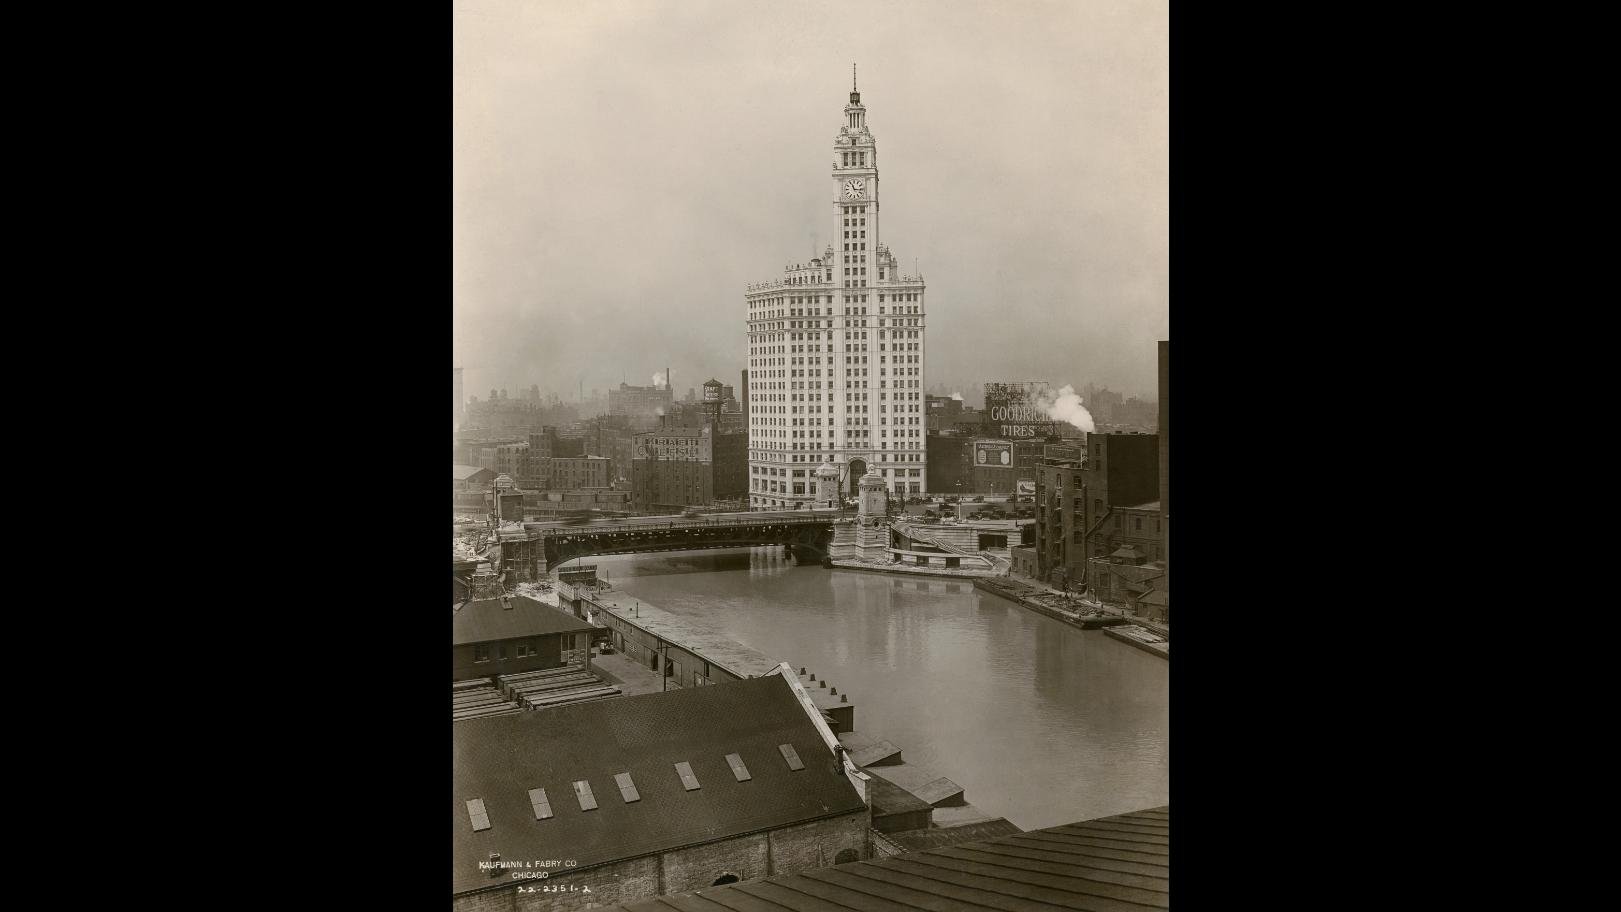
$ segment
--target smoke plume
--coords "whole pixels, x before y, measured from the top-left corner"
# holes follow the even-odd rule
[[[961,393],[959,392],[952,393],[950,398],[956,401],[964,401]]]
[[[1044,390],[1032,398],[1032,404],[1043,411],[1052,419],[1067,422],[1083,431],[1090,433],[1096,430],[1093,418],[1083,406],[1081,397],[1076,394],[1073,386],[1066,384],[1055,393],[1049,389]]]
[[[668,380],[667,376],[667,372],[655,372],[652,376],[652,381],[655,388],[661,388],[667,385]]]

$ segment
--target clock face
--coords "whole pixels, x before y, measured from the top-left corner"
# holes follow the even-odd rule
[[[845,182],[844,187],[844,195],[846,199],[861,199],[864,195],[864,180],[860,179],[850,179]]]

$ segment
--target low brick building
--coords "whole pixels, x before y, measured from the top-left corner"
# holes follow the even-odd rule
[[[495,470],[478,466],[462,465],[458,464],[453,466],[453,493],[465,493],[482,494],[488,491],[496,475]]]
[[[1014,573],[1034,579],[1038,576],[1036,553],[1034,546],[1016,546],[1009,549],[1012,563],[1011,569]]]
[[[829,744],[833,737],[815,723],[788,678],[774,674],[726,684],[575,704],[458,723],[453,732],[453,904],[457,912],[579,909],[592,905],[619,903],[870,858],[870,811]],[[556,868],[525,867],[539,860],[557,860]]]
[[[1083,448],[1071,445],[1048,445],[1038,470],[1036,543],[1039,579],[1061,587],[1084,579],[1089,559],[1106,559],[1129,539],[1147,549],[1139,560],[1155,560],[1160,550],[1157,504],[1151,503],[1158,490],[1158,440],[1154,434],[1088,434]]]
[[[506,596],[470,601],[455,612],[453,623],[453,681],[533,671],[585,662],[590,640],[600,629],[568,613],[523,596]]]
[[[745,497],[749,491],[747,433],[725,433],[715,424],[695,426],[669,426],[635,436],[635,454],[631,473],[633,504],[637,510],[649,512],[674,511],[687,506],[699,506]]]
[[[552,457],[549,462],[550,487],[555,490],[573,490],[591,488],[609,488],[609,458],[594,456],[578,456],[576,457]]]

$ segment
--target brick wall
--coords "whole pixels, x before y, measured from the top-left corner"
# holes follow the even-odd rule
[[[504,892],[513,893],[517,900],[516,909],[522,912],[553,912],[637,901],[659,894],[660,886],[660,859],[656,856],[622,862],[607,868],[524,883],[520,886],[535,886],[535,892],[517,892],[518,886]]]
[[[873,857],[868,835],[870,816],[865,811],[842,817],[771,832],[769,836],[771,847],[772,875],[790,873],[833,865],[839,852],[846,849],[856,850],[861,861]]]
[[[563,635],[554,634],[543,636],[491,642],[483,645],[490,649],[490,661],[474,662],[474,643],[453,647],[453,681],[520,673],[557,667],[564,664],[562,653],[566,646]],[[524,644],[539,651],[537,655],[518,657],[515,652],[518,644]],[[505,659],[499,658],[504,649]]]
[[[735,874],[740,880],[762,878],[772,874],[768,834],[760,833],[667,853],[662,856],[664,893],[684,892],[709,887],[718,878],[727,873]]]
[[[869,833],[870,815],[863,809],[844,816],[674,851],[572,874],[555,875],[546,879],[518,880],[500,890],[456,897],[454,912],[557,912],[633,902],[655,896],[707,888],[725,873],[747,880],[832,866],[840,850],[855,850],[862,861],[873,857]],[[535,892],[520,892],[532,886]]]
[[[517,908],[517,894],[511,890],[503,890],[457,897],[453,904],[454,912],[514,912]]]

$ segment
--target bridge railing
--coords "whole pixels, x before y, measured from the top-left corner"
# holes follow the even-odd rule
[[[802,525],[825,524],[839,516],[835,510],[818,515],[776,516],[767,514],[756,517],[719,519],[700,517],[685,519],[675,519],[665,522],[645,522],[604,524],[594,523],[537,530],[543,537],[565,537],[603,533],[757,526],[764,525]]]

